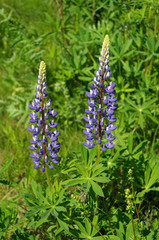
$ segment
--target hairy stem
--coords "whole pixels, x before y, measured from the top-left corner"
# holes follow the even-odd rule
[[[42,95],[42,135],[45,136],[45,126],[44,113],[44,101],[43,92]],[[45,161],[46,149],[46,143],[43,143],[43,149],[44,163],[45,165]]]
[[[44,101],[43,92],[42,95],[42,135],[45,136],[45,127],[44,112]],[[48,185],[50,188],[51,190],[51,184],[48,173],[47,166],[45,169],[45,172],[47,180]],[[44,164],[45,166],[45,162],[46,150],[46,143],[43,143],[43,152],[44,160]]]
[[[47,180],[48,185],[50,188],[51,191],[51,184],[50,179],[48,173],[47,166],[45,169],[45,172]]]
[[[102,133],[101,129],[102,131],[101,127],[100,123],[101,123],[102,112],[99,112],[99,116],[98,129],[99,129],[98,136],[98,140],[101,139],[102,135]],[[104,81],[103,77],[104,75],[103,73],[102,80],[102,86],[100,92],[100,100],[99,104],[101,104],[101,110],[102,108],[103,98],[102,100],[103,95]],[[97,155],[97,162],[95,163],[99,164],[100,152],[100,144],[98,144]]]
[[[96,164],[99,164],[100,154],[100,144],[98,144],[97,153],[97,159]]]

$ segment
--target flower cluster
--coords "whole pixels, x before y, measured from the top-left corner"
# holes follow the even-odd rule
[[[133,195],[130,193],[130,189],[126,189],[125,192],[125,196],[127,205],[126,210],[130,213],[134,213],[133,199]]]
[[[54,122],[54,117],[58,114],[51,107],[51,100],[50,98],[47,102],[46,100],[48,93],[46,90],[46,66],[43,60],[40,64],[39,73],[38,79],[37,90],[34,101],[30,105],[29,103],[29,107],[32,111],[33,112],[29,113],[30,117],[30,121],[32,124],[32,126],[27,128],[32,134],[33,139],[30,141],[31,145],[30,147],[29,145],[30,150],[31,150],[35,151],[29,155],[33,158],[34,167],[36,169],[42,166],[41,171],[44,172],[47,163],[50,169],[54,168],[53,167],[52,161],[54,163],[59,163],[60,161],[61,160],[57,158],[57,153],[59,152],[60,148],[60,143],[57,143],[60,132],[58,132],[54,129],[58,126],[56,122]],[[49,160],[49,156],[50,154],[51,161]]]
[[[101,53],[99,59],[99,67],[96,73],[96,77],[93,78],[93,82],[90,87],[91,87],[90,92],[86,92],[87,97],[89,98],[88,102],[89,108],[84,111],[88,114],[84,118],[86,122],[86,130],[82,130],[86,136],[87,141],[83,143],[86,147],[90,148],[90,149],[94,147],[96,138],[98,140],[98,144],[102,146],[102,150],[104,151],[108,148],[114,148],[114,144],[111,142],[116,138],[111,132],[117,128],[114,124],[117,120],[114,116],[114,110],[119,106],[115,103],[118,97],[115,97],[115,91],[114,89],[116,85],[114,82],[105,83],[111,76],[111,72],[109,69],[109,38],[106,34],[103,44]],[[105,145],[103,137],[105,134],[108,141]]]

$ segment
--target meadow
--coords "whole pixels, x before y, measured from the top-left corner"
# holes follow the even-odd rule
[[[159,220],[158,216],[159,200],[159,77],[159,2],[154,0],[31,0],[0,0],[0,154],[0,239],[9,240],[76,240],[80,239],[103,240],[159,240]],[[100,150],[97,145],[90,149],[83,145],[87,136],[82,131],[86,129],[84,119],[86,115],[85,111],[88,107],[88,92],[99,67],[99,59],[105,35],[109,35],[109,68],[111,72],[110,78],[106,79],[106,86],[111,80],[115,85],[118,108],[114,110],[117,128],[112,132],[116,138],[113,142],[115,146],[104,151]],[[48,95],[52,100],[52,108],[58,112],[56,119],[58,125],[60,148],[58,155],[62,160],[55,162],[53,170],[46,166],[45,172],[40,168],[34,169],[29,147],[32,136],[27,127],[31,126],[29,114],[32,110],[28,107],[35,99],[39,68],[41,60],[46,63],[46,74]]]

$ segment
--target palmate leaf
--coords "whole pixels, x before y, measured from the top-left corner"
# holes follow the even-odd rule
[[[26,217],[30,218],[34,216],[35,217],[36,215],[37,220],[33,225],[37,228],[41,225],[49,221],[50,221],[50,215],[54,216],[55,217],[59,217],[63,214],[62,213],[66,211],[66,207],[68,203],[64,200],[64,189],[61,189],[61,182],[55,181],[54,184],[50,190],[49,186],[44,192],[42,189],[40,184],[38,184],[33,180],[32,179],[31,184],[33,194],[29,193],[24,193],[23,196],[25,200],[29,206],[28,212],[26,213]],[[54,217],[53,220],[54,222]]]
[[[92,167],[91,170],[92,174],[90,175],[94,177],[100,174],[105,171],[106,171],[106,168],[102,165],[104,164],[98,164],[97,166],[96,162]]]
[[[138,111],[137,110],[139,109],[137,107],[131,99],[125,98],[127,99],[125,99],[128,104],[134,108],[134,110]]]
[[[102,235],[100,234],[99,233],[100,227],[98,225],[98,217],[96,216],[95,215],[92,222],[88,219],[86,217],[84,224],[83,224],[80,222],[76,220],[75,221],[76,224],[80,233],[78,233],[79,238],[85,240],[89,239],[92,240],[98,240],[109,239],[104,237],[108,237],[105,235],[99,236],[95,236],[98,232],[98,235]]]
[[[105,173],[102,172],[106,171],[106,169],[102,164],[98,164],[94,163],[93,166],[91,161],[90,164],[85,165],[81,165],[76,163],[77,168],[79,175],[78,177],[73,179],[69,179],[63,182],[63,184],[69,187],[72,186],[80,184],[79,185],[85,184],[87,188],[88,192],[90,188],[91,186],[93,190],[97,195],[104,197],[103,191],[102,188],[96,183],[105,183],[109,182],[109,178],[107,177]]]

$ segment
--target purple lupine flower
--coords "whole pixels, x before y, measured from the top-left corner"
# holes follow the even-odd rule
[[[115,123],[117,119],[114,116],[114,110],[119,106],[115,103],[117,99],[114,95],[116,91],[114,89],[116,85],[114,82],[108,82],[108,80],[111,76],[111,72],[109,69],[109,38],[106,34],[103,44],[101,53],[99,59],[99,67],[96,73],[96,77],[93,78],[93,82],[90,87],[91,88],[90,92],[85,92],[88,98],[88,108],[84,112],[88,114],[83,118],[86,122],[86,130],[82,130],[86,136],[87,141],[83,143],[86,147],[92,149],[95,145],[96,140],[100,146],[101,144],[103,152],[107,149],[115,147],[112,142],[116,137],[112,135],[112,131],[116,129]]]
[[[37,90],[34,101],[30,105],[29,103],[29,107],[32,111],[33,112],[29,113],[30,117],[30,122],[33,124],[27,128],[32,134],[33,140],[30,141],[31,145],[29,149],[35,151],[29,155],[33,158],[34,168],[36,169],[40,167],[41,167],[41,171],[44,172],[45,170],[46,164],[48,165],[50,169],[53,169],[54,166],[53,166],[52,162],[56,164],[60,162],[60,159],[58,159],[57,154],[59,152],[60,148],[60,143],[58,143],[58,137],[60,134],[60,132],[58,132],[54,129],[58,126],[56,122],[54,122],[54,117],[58,114],[51,108],[51,99],[47,100],[48,92],[47,94],[46,87],[46,66],[43,60],[40,64],[38,80],[37,86]]]

